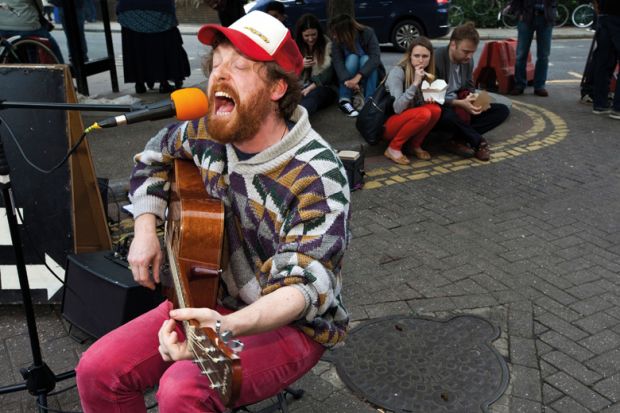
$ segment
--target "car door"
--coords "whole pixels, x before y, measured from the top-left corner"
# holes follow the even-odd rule
[[[378,38],[381,43],[389,42],[389,31],[391,26],[391,22],[388,17],[391,11],[393,0],[355,0],[355,6],[356,20],[362,24],[373,28]]]
[[[278,0],[284,4],[287,16],[286,25],[293,30],[294,30],[297,21],[302,14],[310,13],[316,16],[323,25],[326,21],[326,5],[325,0]]]

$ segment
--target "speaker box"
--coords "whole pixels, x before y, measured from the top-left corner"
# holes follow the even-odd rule
[[[98,338],[117,327],[157,306],[164,299],[160,293],[141,286],[134,281],[130,270],[125,266],[114,260],[111,251],[99,251],[99,252],[68,255],[65,276],[65,283],[61,311],[64,318],[70,323],[91,336]]]

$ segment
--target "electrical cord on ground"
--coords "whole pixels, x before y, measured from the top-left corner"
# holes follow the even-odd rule
[[[35,164],[28,158],[15,135],[7,122],[0,116],[0,123],[3,124],[9,133],[9,135],[17,147],[22,157],[26,162],[29,165],[36,170],[42,173],[47,174],[51,174],[63,165],[75,151],[79,146],[82,142],[86,136],[87,132],[83,132],[78,140],[69,150],[62,160],[50,169],[44,169],[40,167]]]
[[[37,405],[39,409],[42,409],[47,412],[58,413],[84,413],[81,411],[67,411],[63,410],[55,409],[48,407],[44,406],[37,401]]]

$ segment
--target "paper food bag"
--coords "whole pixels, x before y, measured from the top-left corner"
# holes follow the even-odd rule
[[[491,96],[484,90],[482,90],[477,93],[473,94],[476,96],[474,103],[475,106],[480,106],[482,111],[487,111],[490,107],[491,100]]]
[[[439,104],[443,104],[445,100],[445,96],[447,89],[447,83],[441,79],[437,79],[429,84],[426,80],[422,82],[422,90],[423,96],[425,100],[432,98],[434,102]]]

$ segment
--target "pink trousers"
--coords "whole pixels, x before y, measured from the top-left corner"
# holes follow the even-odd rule
[[[133,413],[146,411],[143,392],[158,385],[157,397],[160,412],[222,412],[226,410],[215,391],[210,389],[208,378],[202,375],[198,366],[191,361],[164,362],[158,351],[158,331],[171,309],[171,302],[165,301],[160,306],[116,329],[95,342],[82,356],[76,369],[78,390],[84,412],[106,413],[123,412]],[[289,325],[270,332],[241,338],[245,346],[240,354],[242,370],[241,396],[236,406],[247,405],[269,398],[297,380],[313,367],[323,354],[324,348],[298,329]],[[184,339],[183,333],[179,330],[180,337]]]

